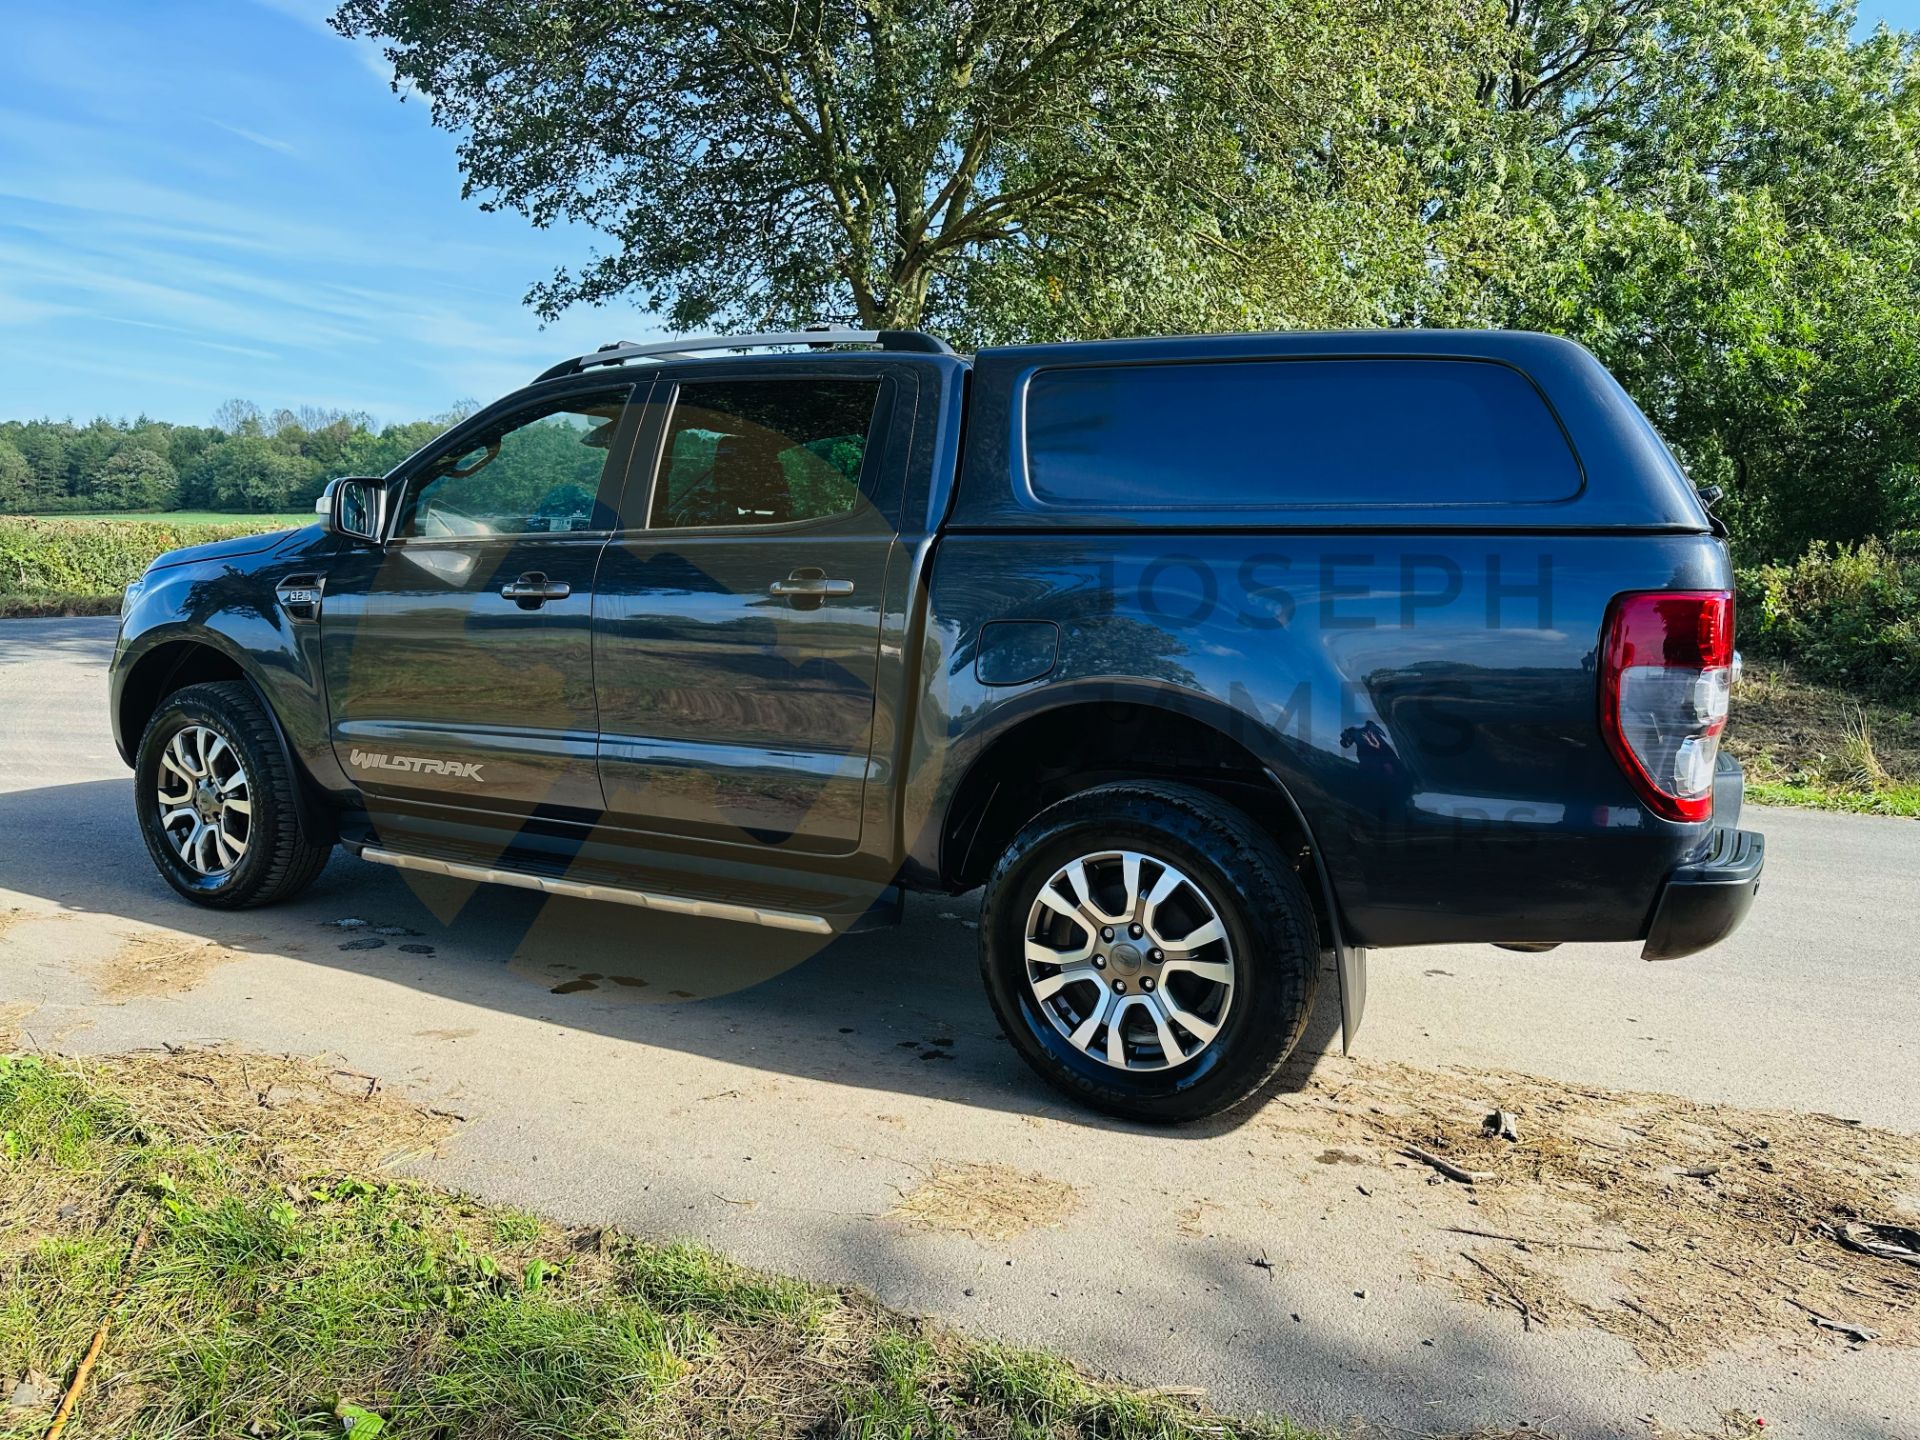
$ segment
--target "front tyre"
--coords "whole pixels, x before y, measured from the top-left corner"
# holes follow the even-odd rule
[[[190,686],[168,696],[147,726],[138,749],[135,779],[136,807],[143,838],[159,872],[177,892],[196,903],[217,908],[246,908],[288,899],[308,887],[326,863],[331,847],[309,839],[300,822],[294,776],[262,704],[247,684],[227,681]]]
[[[1195,788],[1140,781],[1101,786],[1072,796],[1039,814],[1016,837],[989,879],[981,926],[983,978],[996,1015],[1016,1050],[1048,1081],[1095,1108],[1130,1119],[1166,1123],[1195,1120],[1266,1094],[1306,1025],[1317,983],[1320,951],[1316,922],[1304,889],[1272,840],[1242,812]]]

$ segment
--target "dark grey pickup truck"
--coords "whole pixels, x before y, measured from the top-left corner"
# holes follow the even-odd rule
[[[921,333],[817,331],[610,347],[561,364],[453,429],[383,478],[334,481],[314,527],[163,555],[127,593],[111,685],[112,717],[152,859],[181,895],[225,908],[285,899],[313,880],[336,842],[374,863],[827,937],[896,914],[902,891],[985,892],[980,963],[1010,1041],[1047,1078],[1100,1108],[1143,1119],[1191,1119],[1260,1095],[1302,1033],[1323,967],[1336,973],[1349,1036],[1364,1006],[1367,947],[1474,941],[1538,950],[1569,940],[1639,942],[1650,959],[1688,955],[1734,930],[1759,885],[1762,838],[1739,828],[1741,775],[1718,750],[1735,666],[1730,564],[1718,526],[1644,416],[1583,348],[1536,334],[1417,331],[1261,335],[1075,343],[958,355]]]

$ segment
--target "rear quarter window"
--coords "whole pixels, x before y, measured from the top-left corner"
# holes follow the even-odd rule
[[[1582,489],[1581,468],[1558,421],[1528,377],[1498,362],[1437,358],[1345,358],[1106,365],[1042,369],[1029,378],[1023,405],[1028,485],[1042,505],[1110,510],[1463,505],[1538,503],[1570,499]]]

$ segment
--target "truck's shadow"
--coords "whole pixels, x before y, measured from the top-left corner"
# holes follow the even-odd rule
[[[134,827],[128,780],[106,780],[0,794],[0,887],[86,911],[204,936],[238,950],[277,954],[455,999],[654,1046],[797,1076],[992,1108],[1109,1123],[1059,1097],[1029,1072],[1002,1039],[984,998],[977,971],[977,898],[911,897],[904,926],[830,942],[745,926],[690,920],[397,872],[340,855],[306,896],[286,906],[234,913],[206,911],[178,899],[159,879]],[[1337,993],[1328,974],[1316,1012],[1282,1084],[1299,1087],[1338,1035]],[[1193,1127],[1186,1134],[1218,1134],[1236,1121]]]

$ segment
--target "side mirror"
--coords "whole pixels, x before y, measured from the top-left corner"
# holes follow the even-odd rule
[[[324,516],[324,526],[330,533],[361,542],[376,545],[382,543],[386,526],[387,491],[383,481],[364,477],[342,477],[329,482],[317,508]]]

